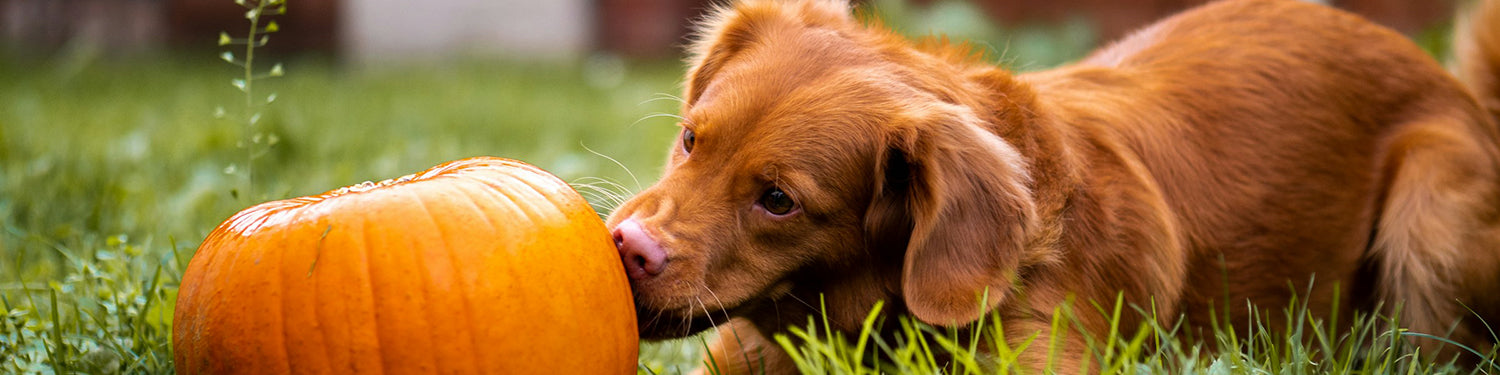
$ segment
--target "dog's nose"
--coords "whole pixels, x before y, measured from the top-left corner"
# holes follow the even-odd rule
[[[613,238],[620,254],[628,276],[633,280],[641,280],[660,274],[664,268],[666,260],[666,253],[659,243],[650,237],[650,236],[635,218],[628,218],[617,225],[613,232]]]

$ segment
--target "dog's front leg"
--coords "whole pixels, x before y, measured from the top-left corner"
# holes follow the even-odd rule
[[[704,366],[692,374],[748,375],[753,374],[796,374],[797,367],[783,349],[747,320],[737,318],[717,327],[717,337],[709,341],[708,350],[703,359]]]
[[[1085,341],[1080,332],[1066,328],[1061,332],[1053,333],[1051,322],[1030,318],[1008,319],[1004,322],[1005,340],[1010,350],[1021,350],[1015,363],[997,364],[1008,369],[1007,373],[1038,374],[1074,374],[1095,373],[1099,371],[1096,365],[1084,366],[1084,357],[1088,349]],[[993,352],[996,348],[987,348]]]

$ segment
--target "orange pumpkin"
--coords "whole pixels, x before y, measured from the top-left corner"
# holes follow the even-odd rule
[[[373,184],[355,185],[320,195],[263,203],[236,214],[209,235],[185,271],[176,305],[173,342],[178,373],[478,373],[505,374],[579,373],[635,373],[638,348],[635,314],[626,276],[609,234],[597,214],[570,186],[538,168],[508,159],[473,158],[446,163],[417,174]]]

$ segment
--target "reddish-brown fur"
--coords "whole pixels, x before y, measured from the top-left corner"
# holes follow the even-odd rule
[[[685,336],[734,318],[720,355],[740,370],[763,362],[739,360],[740,342],[762,356],[771,374],[792,371],[787,357],[764,338],[805,321],[823,295],[832,327],[853,332],[875,301],[936,326],[963,326],[994,310],[1004,321],[1010,341],[1048,333],[1053,310],[1071,299],[1082,328],[1099,333],[1109,326],[1092,304],[1111,309],[1117,293],[1169,323],[1181,315],[1192,330],[1210,327],[1211,311],[1247,322],[1247,300],[1263,311],[1279,311],[1295,293],[1319,316],[1339,310],[1345,323],[1351,310],[1401,305],[1401,325],[1486,350],[1494,343],[1465,305],[1494,323],[1500,320],[1500,140],[1494,119],[1500,114],[1500,7],[1490,0],[1459,49],[1471,92],[1405,37],[1338,10],[1291,0],[1233,0],[1199,7],[1153,25],[1068,67],[1017,75],[985,63],[965,47],[934,39],[915,43],[849,16],[848,4],[832,1],[746,1],[719,11],[702,25],[687,83],[682,125],[697,136],[690,154],[677,140],[663,178],[618,209],[609,226],[633,219],[667,254],[661,273],[633,280],[643,337]],[[772,186],[788,192],[798,209],[786,217],[771,215],[757,201]],[[1060,348],[1060,368],[1076,367],[1085,353],[1082,335],[1070,334]],[[1040,368],[1046,350],[1024,352],[1022,367]],[[1424,353],[1456,351],[1424,339]],[[1134,327],[1144,317],[1127,314],[1121,327]]]

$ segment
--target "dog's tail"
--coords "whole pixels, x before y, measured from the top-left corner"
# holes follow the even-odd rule
[[[1489,124],[1477,123],[1467,114],[1456,116],[1440,112],[1402,124],[1399,131],[1389,136],[1385,170],[1390,171],[1386,194],[1370,249],[1378,275],[1376,288],[1387,309],[1399,308],[1400,324],[1414,332],[1442,337],[1487,354],[1496,341],[1488,328],[1500,322],[1500,296],[1493,290],[1500,280],[1500,225],[1495,224],[1495,197],[1500,196],[1500,142],[1495,142],[1495,123],[1500,122],[1500,0],[1481,0],[1462,17],[1455,35],[1456,71],[1493,120]],[[1461,350],[1421,336],[1413,336],[1424,354],[1436,354],[1443,360]],[[1464,362],[1475,360],[1466,354]]]
[[[1476,2],[1473,8],[1467,12],[1466,16],[1460,18],[1454,33],[1454,48],[1458,75],[1468,86],[1496,121],[1500,121],[1500,0],[1485,0]]]

